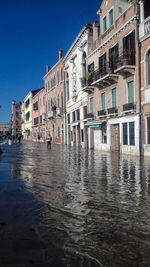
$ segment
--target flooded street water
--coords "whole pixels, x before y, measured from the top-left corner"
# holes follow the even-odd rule
[[[114,154],[95,151],[89,151],[82,149],[70,147],[53,145],[51,150],[47,148],[45,144],[36,143],[32,144],[15,144],[11,146],[3,145],[4,154],[0,155],[0,266],[6,267],[7,266],[21,267],[28,266],[39,266],[46,267],[50,266],[71,267],[95,267],[99,266],[118,267],[146,267],[150,266],[150,159],[141,160],[137,157],[123,156],[113,153]]]

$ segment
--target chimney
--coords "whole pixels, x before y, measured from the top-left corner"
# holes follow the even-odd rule
[[[62,57],[63,50],[61,49],[59,49],[59,61]]]
[[[48,73],[50,69],[50,66],[48,64],[46,67],[46,73]]]
[[[93,42],[98,39],[98,34],[99,30],[98,21],[93,21],[92,25],[93,31]]]

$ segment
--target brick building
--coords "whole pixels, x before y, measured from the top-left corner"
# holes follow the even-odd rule
[[[45,106],[46,134],[46,138],[52,137],[52,142],[59,144],[61,144],[65,142],[65,102],[64,81],[64,67],[62,54],[62,50],[59,50],[59,59],[57,63],[50,69],[48,65],[46,69],[46,74],[43,79],[44,79],[45,95]]]
[[[22,104],[21,102],[17,103],[14,102],[16,101],[13,101],[12,106],[12,114],[11,119],[12,135],[13,139],[17,139],[19,135],[20,136],[22,135],[21,122],[21,110]]]
[[[83,90],[88,92],[88,106],[87,121],[85,125],[85,129],[87,141],[89,148],[99,149],[105,151],[116,150],[120,150],[121,153],[126,153],[138,155],[139,153],[139,114],[140,110],[139,83],[139,58],[138,35],[138,6],[137,1],[103,0],[97,14],[100,16],[100,29],[97,22],[94,26],[95,26],[92,45],[89,47],[89,51],[87,59],[88,69],[88,78],[86,82],[83,86]]]
[[[141,0],[139,3],[140,5],[140,23],[139,28],[140,48],[140,54],[141,80],[140,84],[141,92],[141,111],[142,115],[141,122],[141,127],[142,131],[141,142],[144,145],[140,148],[142,149],[142,154],[149,156],[150,156],[150,2]]]
[[[32,140],[35,141],[39,140],[40,141],[45,141],[45,106],[45,92],[44,88],[40,88],[42,89],[39,89],[38,93],[34,95],[31,101],[32,101]]]

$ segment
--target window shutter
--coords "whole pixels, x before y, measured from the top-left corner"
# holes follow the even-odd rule
[[[135,64],[135,31],[136,30],[132,31],[131,36],[131,56],[132,64]]]
[[[123,40],[123,56],[125,56],[126,52],[126,37],[124,37]]]
[[[116,106],[116,88],[112,89],[112,107],[115,108]]]
[[[104,72],[106,72],[106,52],[104,55]]]
[[[109,50],[109,66],[111,69],[112,65],[111,52],[111,47]]]
[[[128,103],[133,103],[134,101],[134,82],[132,81],[128,83]]]
[[[93,113],[93,98],[94,97],[90,98],[90,113]]]
[[[105,110],[105,93],[102,93],[101,96],[101,102],[102,110]]]

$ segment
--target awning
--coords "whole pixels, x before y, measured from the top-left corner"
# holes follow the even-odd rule
[[[98,128],[102,128],[102,123],[100,122],[89,122],[85,124],[85,127],[88,128],[97,127]]]

